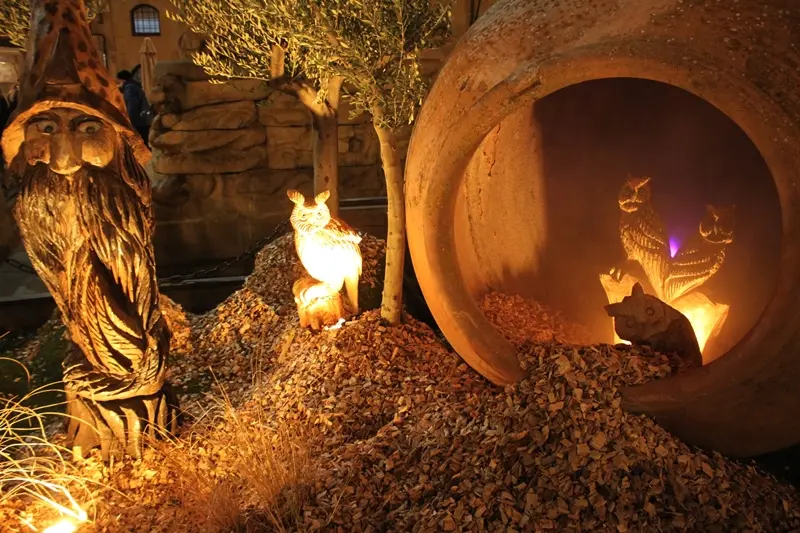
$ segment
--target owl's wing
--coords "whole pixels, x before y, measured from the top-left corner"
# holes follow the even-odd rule
[[[632,213],[623,212],[620,225],[620,234],[622,243],[628,259],[637,261],[641,265],[658,297],[663,299],[662,288],[669,271],[669,263],[670,257],[668,236],[664,225],[653,208],[647,205]]]
[[[93,318],[85,321],[86,334],[98,360],[92,361],[95,366],[104,367],[111,375],[153,378],[140,375],[160,371],[163,364],[155,347],[157,332],[163,325],[157,310],[158,290],[155,280],[155,262],[150,244],[153,222],[148,199],[149,179],[133,157],[132,151],[126,145],[123,150],[123,167],[120,174],[104,174],[102,179],[85,180],[78,188],[81,224],[88,243],[81,265],[85,270],[80,274],[83,285],[82,290],[72,291],[79,309]]]
[[[353,242],[357,244],[361,242],[362,238],[358,235],[357,231],[341,219],[331,218],[325,229],[327,230],[339,240],[349,242]]]
[[[690,292],[703,284],[721,268],[725,257],[725,247],[709,243],[698,233],[682,247],[670,262],[670,271],[664,285],[665,295],[672,301]]]
[[[360,276],[362,271],[362,259],[360,247],[359,245],[362,239],[352,227],[340,219],[332,218],[325,228],[325,233],[333,245],[352,259],[351,264],[354,264],[357,268],[358,275]]]

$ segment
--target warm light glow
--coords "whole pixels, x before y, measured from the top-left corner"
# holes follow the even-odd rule
[[[79,524],[87,521],[87,514],[78,504],[66,488],[52,485],[51,489],[61,493],[68,500],[69,505],[65,506],[42,494],[35,494],[39,499],[60,512],[65,518],[43,530],[43,533],[72,533],[77,530]]]
[[[322,329],[329,330],[335,330],[340,329],[345,322],[345,318],[339,318],[338,322],[337,323],[330,326],[327,326]]]
[[[296,282],[293,288],[301,326],[305,327],[310,325],[314,329],[338,329],[344,321],[343,317],[344,311],[339,291],[335,290],[328,285],[307,277]]]
[[[53,525],[44,530],[43,533],[74,533],[77,529],[77,525],[71,520],[66,518]]]
[[[696,291],[683,296],[670,305],[686,316],[691,323],[700,349],[702,353],[708,342],[719,333],[728,315],[729,305],[714,303],[702,293]]]
[[[680,248],[680,243],[677,238],[673,237],[669,237],[669,241],[670,257],[674,258]]]
[[[317,300],[328,299],[339,291],[334,291],[327,285],[321,283],[319,284],[313,285],[301,291],[299,297],[303,305],[308,306]]]

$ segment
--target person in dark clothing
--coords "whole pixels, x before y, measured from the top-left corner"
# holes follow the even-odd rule
[[[17,95],[17,86],[8,93],[7,97],[0,94],[0,136],[11,115],[16,107]]]
[[[18,88],[16,86],[5,96],[0,93],[0,137],[16,107],[17,101],[17,92]],[[1,176],[4,169],[4,161],[2,157],[0,157],[0,174]]]
[[[121,70],[116,76],[120,90],[122,91],[124,100],[129,117],[133,126],[142,137],[148,146],[149,128],[148,118],[149,106],[146,96],[142,87],[133,77],[130,71],[126,70]]]

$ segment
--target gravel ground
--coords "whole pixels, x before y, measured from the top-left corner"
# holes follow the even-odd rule
[[[263,249],[245,286],[210,313],[193,317],[165,300],[165,310],[173,330],[171,379],[191,420],[175,443],[158,443],[141,461],[104,466],[93,457],[79,466],[83,475],[99,482],[91,515],[96,520],[79,531],[144,532],[222,531],[224,525],[238,531],[598,531],[800,531],[800,501],[794,489],[751,467],[691,449],[646,418],[621,411],[619,389],[672,373],[667,357],[631,348],[580,345],[582,330],[537,303],[499,294],[488,295],[481,305],[489,318],[516,346],[529,378],[505,390],[491,386],[442,344],[430,328],[410,318],[399,328],[386,327],[376,311],[368,311],[339,329],[314,333],[299,327],[290,288],[299,268],[288,236]],[[364,298],[376,298],[383,242],[365,237]],[[20,512],[36,513],[21,502],[0,512],[8,531],[31,531],[19,525]],[[33,356],[46,340],[36,339],[24,353]]]

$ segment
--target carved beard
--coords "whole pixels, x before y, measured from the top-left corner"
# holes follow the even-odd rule
[[[79,361],[73,381],[101,380],[104,388],[97,387],[91,392],[96,400],[117,399],[157,392],[163,382],[164,358],[168,349],[169,335],[159,309],[154,256],[151,244],[153,228],[149,180],[128,146],[120,142],[117,158],[107,167],[99,168],[86,165],[70,176],[55,174],[43,163],[27,167],[21,181],[21,188],[15,209],[15,215],[26,250],[35,269],[51,293],[61,312],[72,339],[81,349],[85,360]]]

